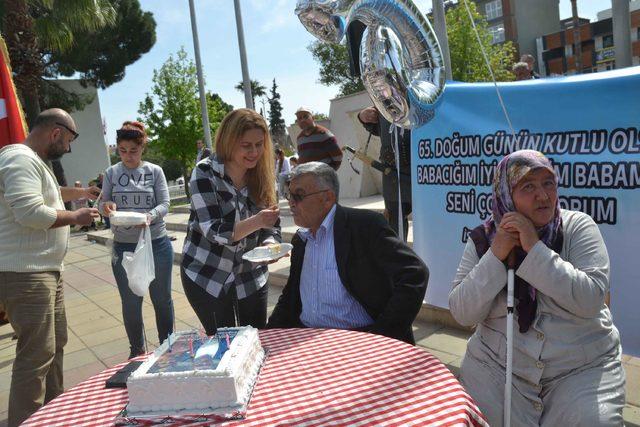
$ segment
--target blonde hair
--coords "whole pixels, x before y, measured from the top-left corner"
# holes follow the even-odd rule
[[[215,142],[216,155],[219,161],[224,162],[232,158],[232,153],[235,146],[239,141],[244,133],[250,130],[259,129],[264,132],[264,151],[255,168],[247,170],[246,174],[248,187],[250,196],[258,206],[263,208],[271,206],[277,203],[275,187],[274,156],[272,143],[266,122],[261,115],[250,109],[236,109],[227,114],[222,121],[216,133]]]

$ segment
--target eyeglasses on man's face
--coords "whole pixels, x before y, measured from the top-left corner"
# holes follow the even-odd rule
[[[325,190],[321,190],[307,194],[291,193],[286,194],[285,197],[288,201],[293,201],[297,203],[301,202],[306,198],[310,196],[324,192],[329,191],[328,189],[323,189]]]
[[[79,135],[79,133],[64,124],[59,122],[55,122],[56,125],[65,129],[73,135],[73,137],[71,141],[73,141],[77,139]]]

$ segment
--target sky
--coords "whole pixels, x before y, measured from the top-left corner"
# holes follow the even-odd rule
[[[249,73],[252,80],[257,80],[269,90],[275,77],[283,108],[283,117],[287,125],[293,123],[295,110],[302,105],[311,107],[315,112],[329,114],[330,99],[336,98],[338,86],[328,87],[317,82],[319,78],[319,65],[306,48],[316,39],[303,28],[294,12],[296,0],[240,0]],[[153,13],[157,26],[156,31],[157,41],[151,50],[135,63],[127,67],[124,79],[104,90],[98,91],[101,113],[106,123],[107,131],[106,139],[108,144],[115,144],[115,132],[125,120],[137,119],[139,104],[151,90],[153,71],[159,69],[169,56],[184,47],[190,58],[194,58],[193,41],[190,22],[189,5],[188,0],[140,0],[142,9]],[[242,78],[233,0],[194,0],[206,90],[220,95],[223,100],[236,108],[244,107],[244,95],[233,88]],[[578,0],[579,16],[595,20],[597,12],[610,7],[612,0]],[[571,0],[560,0],[560,19],[571,17]],[[431,0],[414,0],[415,5],[425,14],[431,9]],[[256,98],[256,111],[263,105]],[[269,107],[265,100],[265,111]]]

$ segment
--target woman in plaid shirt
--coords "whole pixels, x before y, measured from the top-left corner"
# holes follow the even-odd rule
[[[215,154],[198,162],[190,178],[191,208],[181,267],[181,277],[186,296],[208,334],[213,335],[218,327],[240,325],[249,325],[261,329],[266,325],[268,267],[264,264],[256,264],[242,259],[242,255],[258,246],[281,242],[279,215],[275,190],[274,157],[272,144],[266,123],[261,115],[250,109],[237,109],[228,114],[222,121],[215,138]]]

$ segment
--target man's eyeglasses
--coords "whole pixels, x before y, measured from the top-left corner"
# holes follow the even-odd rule
[[[64,124],[59,122],[55,122],[56,125],[61,127],[65,129],[71,133],[73,135],[73,139],[70,141],[73,141],[77,139],[79,135],[79,133]]]
[[[329,191],[328,189],[318,191],[307,194],[303,194],[291,193],[285,195],[285,198],[289,201],[293,200],[297,203],[301,202],[307,197],[324,192]]]

